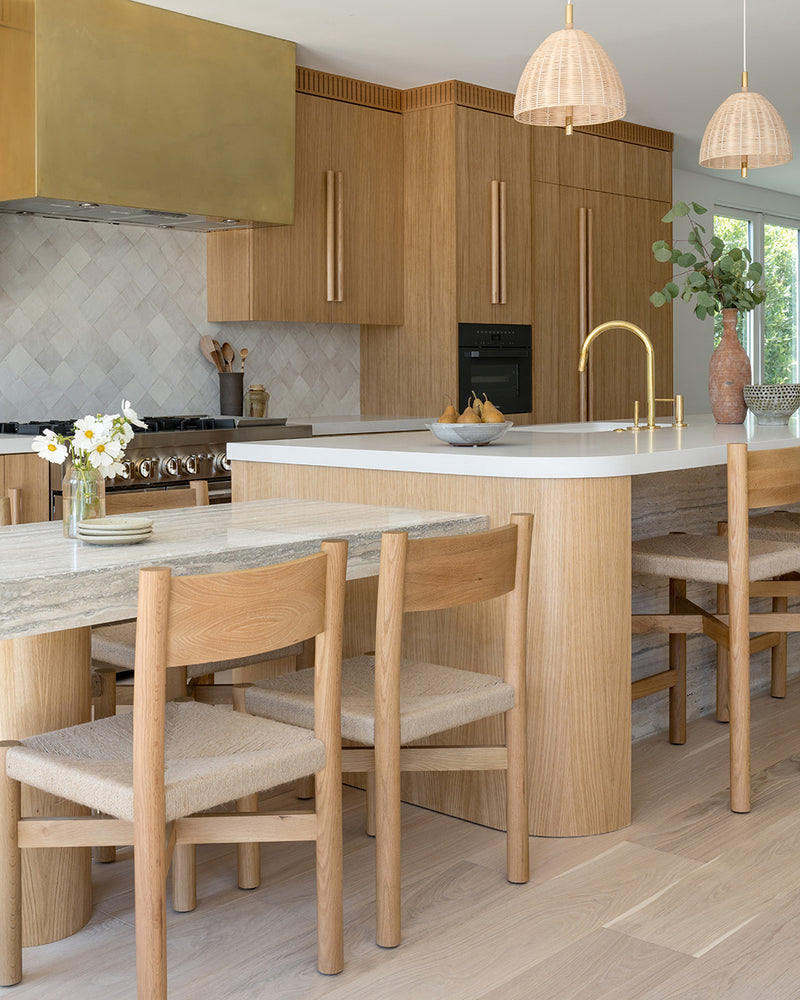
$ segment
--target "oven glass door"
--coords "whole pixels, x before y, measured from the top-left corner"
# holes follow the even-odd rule
[[[463,412],[473,391],[482,400],[484,393],[503,413],[529,413],[532,407],[532,388],[531,351],[526,348],[472,348],[460,348],[459,355],[459,410]]]

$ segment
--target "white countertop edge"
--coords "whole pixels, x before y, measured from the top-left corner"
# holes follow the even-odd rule
[[[33,435],[7,434],[0,434],[0,456],[19,454],[35,454],[32,449]]]
[[[501,478],[565,479],[625,477],[726,464],[728,442],[742,440],[755,450],[800,446],[797,424],[794,419],[789,427],[756,426],[750,419],[743,425],[715,425],[710,416],[690,417],[688,428],[678,431],[670,427],[653,432],[614,434],[609,425],[557,425],[514,428],[494,444],[476,448],[445,446],[426,432],[393,433],[378,435],[360,435],[268,442],[241,442],[229,444],[227,454],[234,461]]]

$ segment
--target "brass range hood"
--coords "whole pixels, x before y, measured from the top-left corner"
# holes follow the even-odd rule
[[[295,43],[124,0],[1,0],[0,5],[0,212],[23,212],[54,217],[207,231],[263,224],[290,224],[294,216]]]

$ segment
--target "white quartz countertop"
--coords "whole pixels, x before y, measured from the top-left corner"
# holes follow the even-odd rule
[[[393,417],[362,415],[322,415],[324,416],[292,417],[287,420],[287,426],[302,425],[311,425],[313,435],[344,435],[364,433],[380,433],[409,431],[425,429],[425,424],[431,421],[427,417]]]
[[[742,425],[716,425],[710,415],[687,416],[687,427],[676,429],[667,424],[655,431],[617,432],[614,428],[627,426],[627,422],[609,422],[539,425],[512,428],[500,439],[483,447],[454,447],[439,441],[427,430],[376,435],[360,434],[334,437],[265,442],[243,442],[228,444],[227,457],[237,461],[507,478],[600,478],[636,475],[725,464],[727,443],[745,441],[754,449],[800,446],[800,431],[796,414],[786,426],[757,425],[750,414]]]
[[[345,538],[349,541],[348,578],[377,575],[381,533],[386,530],[407,530],[412,537],[463,533],[488,528],[488,519],[481,515],[417,510],[397,507],[303,500],[274,499],[149,513],[155,523],[150,539],[135,545],[96,546],[65,538],[60,521],[0,527],[0,638],[29,635],[135,617],[139,568],[165,564],[181,575],[250,568],[305,556],[316,551],[325,538]]]
[[[13,434],[0,434],[0,456],[16,454],[32,453],[32,446],[33,436],[29,435]]]

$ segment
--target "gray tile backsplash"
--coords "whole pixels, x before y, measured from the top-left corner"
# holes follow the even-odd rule
[[[217,372],[199,352],[199,337],[204,334],[249,350],[244,383],[263,382],[271,395],[269,410],[271,416],[359,413],[359,326],[284,323],[207,323],[206,318],[206,258],[204,234],[46,219],[28,216],[0,215],[0,420],[66,418],[117,410],[121,397],[129,398],[140,414],[219,413]]]

